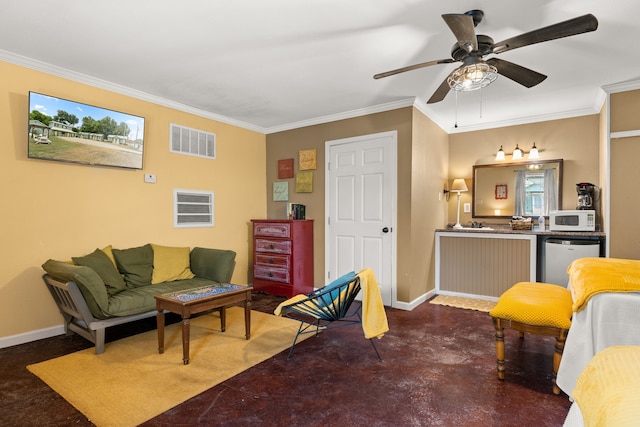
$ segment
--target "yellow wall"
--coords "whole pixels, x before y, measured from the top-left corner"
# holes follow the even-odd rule
[[[435,230],[443,227],[447,218],[447,203],[442,192],[448,175],[449,153],[448,135],[429,119],[414,109],[413,123],[412,166],[410,225],[405,231],[405,238],[410,242],[409,249],[404,252],[409,257],[410,263],[409,271],[411,276],[401,278],[411,284],[408,290],[407,301],[412,301],[435,288]]]
[[[429,194],[433,195],[432,201],[437,201],[437,187],[441,190],[442,182],[446,177],[447,151],[447,135],[427,118],[410,107],[276,133],[267,136],[267,167],[268,219],[285,218],[286,202],[272,202],[272,182],[277,180],[277,160],[295,158],[294,172],[298,172],[298,150],[317,149],[317,168],[314,172],[313,193],[295,193],[295,179],[289,179],[289,202],[306,204],[306,218],[314,220],[314,282],[316,287],[325,285],[324,240],[324,187],[325,141],[334,140],[394,130],[398,131],[398,194],[397,233],[397,300],[404,302],[409,302],[433,288],[433,266],[424,265],[432,262],[433,230],[440,227],[444,219],[444,209],[434,216],[428,212],[437,211],[437,205],[425,207],[426,203],[419,197]]]
[[[0,193],[2,197],[0,224],[2,232],[0,283],[0,338],[61,325],[62,319],[41,278],[43,262],[50,258],[65,260],[111,244],[118,249],[137,246],[150,242],[168,245],[215,247],[235,250],[238,254],[233,281],[246,284],[249,249],[249,219],[266,215],[265,175],[265,135],[255,132],[3,62],[0,62],[0,109],[3,139],[0,149]],[[27,159],[28,94],[29,90],[145,117],[144,171],[96,167]],[[214,191],[215,197],[215,228],[173,229],[173,191],[177,189]],[[217,137],[217,160],[169,153],[169,122],[215,133]],[[157,174],[157,184],[143,183],[144,172]]]
[[[604,185],[600,180],[600,115],[590,115],[579,117],[491,129],[450,135],[449,168],[449,176],[451,180],[455,178],[465,178],[469,191],[461,194],[461,205],[460,222],[464,224],[473,220],[470,213],[464,213],[462,207],[464,203],[472,203],[472,167],[476,164],[488,164],[495,163],[495,155],[501,144],[506,153],[511,153],[517,144],[527,153],[535,141],[542,159],[563,159],[563,198],[562,209],[575,209],[577,202],[576,184],[582,182],[590,182],[600,187]],[[449,222],[455,223],[457,206],[452,195],[449,205]],[[487,218],[481,222],[497,223],[509,221]]]

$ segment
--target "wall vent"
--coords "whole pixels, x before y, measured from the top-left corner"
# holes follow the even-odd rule
[[[177,125],[172,123],[170,126],[170,151],[172,152],[214,159],[216,158],[216,135],[212,133]]]
[[[180,190],[176,189],[174,192],[174,228],[214,227],[214,193],[212,192],[189,190]]]

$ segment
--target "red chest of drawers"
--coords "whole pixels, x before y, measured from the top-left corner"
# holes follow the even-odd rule
[[[313,291],[314,287],[313,238],[313,220],[254,220],[253,225],[253,289],[271,294],[289,297],[299,294],[305,294]]]

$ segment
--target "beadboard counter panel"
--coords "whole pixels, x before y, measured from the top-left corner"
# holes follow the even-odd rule
[[[441,294],[480,297],[496,300],[505,291],[518,282],[525,281],[536,282],[537,237],[533,234],[518,233],[462,232],[455,232],[436,232],[436,293]]]

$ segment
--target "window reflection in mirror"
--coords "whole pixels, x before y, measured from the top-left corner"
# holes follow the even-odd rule
[[[545,213],[544,209],[545,181],[544,173],[525,171],[525,198],[524,211],[519,213],[517,208],[515,214],[523,216],[525,215],[538,216]]]
[[[536,217],[542,215],[548,216],[549,211],[557,209],[562,205],[562,159],[482,165],[474,165],[473,170],[474,183],[472,197],[473,217],[497,217],[508,218],[514,215],[529,216]]]

